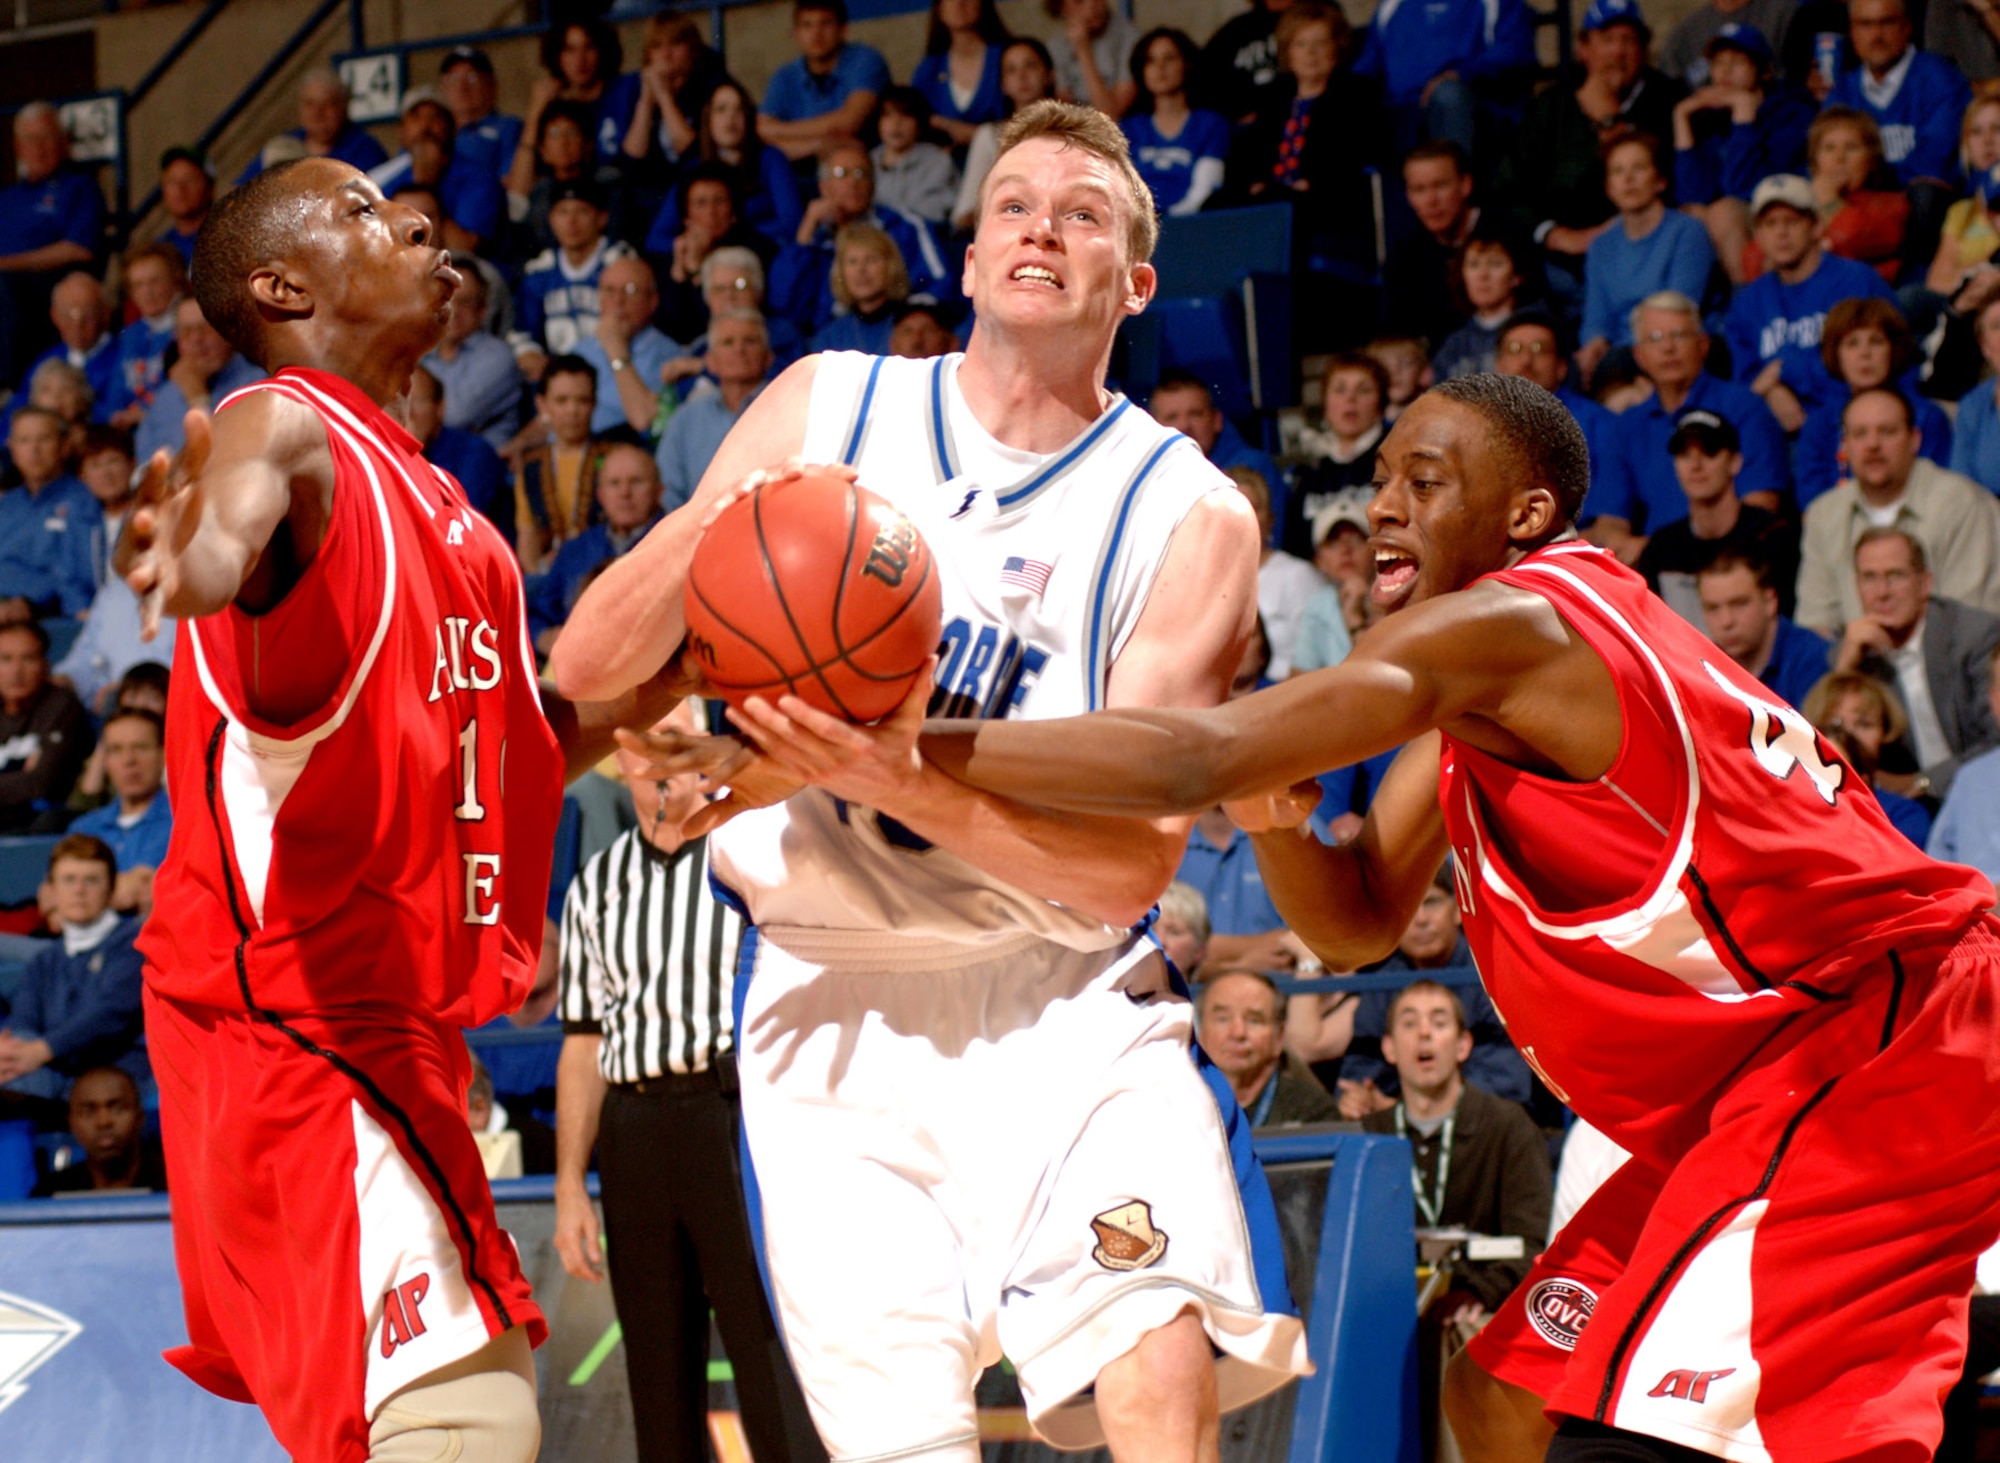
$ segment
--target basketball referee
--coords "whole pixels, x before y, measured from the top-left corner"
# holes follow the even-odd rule
[[[743,1193],[730,993],[742,921],[709,892],[705,839],[682,841],[678,828],[702,801],[693,775],[658,784],[631,776],[639,760],[620,751],[641,823],[584,864],[566,897],[561,928],[560,1007],[565,1033],[558,1074],[556,1244],[570,1275],[597,1282],[605,1272],[596,1216],[584,1184],[592,1149],[598,1150],[605,1228],[617,1243],[611,1282],[624,1340],[640,1463],[673,1463],[706,1457],[708,1317],[712,1306],[733,1368],[747,1441],[759,1463],[824,1463],[825,1456],[777,1334],[755,1260]],[[684,730],[697,730],[690,705],[682,705],[668,721]]]

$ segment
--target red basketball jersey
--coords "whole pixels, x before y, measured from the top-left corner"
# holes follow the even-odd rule
[[[1994,887],[1976,871],[1930,860],[1895,830],[1858,776],[1805,720],[1667,607],[1610,554],[1575,541],[1542,548],[1492,578],[1546,598],[1606,663],[1619,696],[1625,736],[1613,768],[1587,785],[1529,774],[1450,737],[1444,740],[1441,791],[1466,933],[1486,986],[1525,1056],[1557,1095],[1630,1150],[1670,1163],[1706,1130],[1711,1103],[1767,1043],[1791,1041],[1839,1014],[1872,965],[1899,943],[1961,928],[1994,902]]]
[[[421,457],[418,442],[350,384],[323,372],[290,368],[239,393],[275,391],[312,408],[324,422],[336,471],[331,516],[320,552],[281,605],[260,617],[231,609],[181,626],[169,703],[167,786],[178,816],[141,944],[152,988],[173,1000],[283,1014],[388,1002],[458,1025],[474,1025],[519,1006],[537,966],[562,781],[561,757],[542,711],[519,574],[509,547],[452,480]],[[321,707],[287,726],[269,725],[250,710],[243,687],[278,680],[296,658],[339,672],[336,687]]]

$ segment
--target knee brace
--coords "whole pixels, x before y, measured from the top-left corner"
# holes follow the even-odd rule
[[[540,1444],[540,1423],[534,1382],[511,1369],[477,1371],[428,1384],[421,1383],[395,1395],[381,1406],[370,1429],[370,1463],[534,1463]]]

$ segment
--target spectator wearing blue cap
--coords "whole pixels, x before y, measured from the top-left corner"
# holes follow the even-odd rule
[[[1768,509],[1777,509],[1790,480],[1784,437],[1768,408],[1749,390],[1715,378],[1704,370],[1710,345],[1696,303],[1685,295],[1666,291],[1641,301],[1631,318],[1635,362],[1653,387],[1652,395],[1622,412],[1610,437],[1605,471],[1586,499],[1581,517],[1592,540],[1614,549],[1627,563],[1635,562],[1650,528],[1686,515],[1685,496],[1675,474],[1670,442],[1679,414],[1690,409],[1707,410],[1731,422],[1739,434],[1745,462],[1737,483],[1739,494]]]
[[[1736,487],[1743,463],[1740,436],[1732,422],[1714,412],[1699,408],[1680,412],[1666,446],[1684,499],[1684,516],[1655,524],[1635,567],[1657,594],[1687,621],[1708,633],[1697,576],[1726,552],[1749,556],[1767,567],[1768,586],[1777,594],[1776,613],[1790,613],[1799,558],[1797,525],[1767,509],[1742,502]],[[1806,684],[1825,671],[1827,646],[1821,641],[1818,666]]]
[[[1806,165],[1806,141],[1816,108],[1807,92],[1776,80],[1772,45],[1763,33],[1750,24],[1729,21],[1716,30],[1703,49],[1706,82],[1675,106],[1673,117],[1675,161],[1674,192],[1685,212],[1702,222],[1732,283],[1743,282],[1743,252],[1750,239],[1748,202],[1758,182],[1773,174],[1802,172]]]
[[[1610,127],[1625,122],[1671,145],[1673,109],[1685,90],[1645,63],[1650,30],[1635,0],[1592,0],[1583,18],[1576,51],[1584,72],[1578,85],[1558,84],[1539,93],[1526,109],[1514,148],[1499,168],[1495,195],[1520,228],[1541,245],[1552,294],[1571,313],[1580,308],[1584,257],[1591,243],[1612,224],[1615,211],[1605,195],[1600,140]]]
[[[1707,0],[1678,21],[1659,46],[1657,63],[1662,72],[1694,89],[1714,82],[1710,44],[1719,34],[1732,29],[1750,29],[1766,42],[1766,57],[1784,50],[1799,8],[1798,0]]]
[[[1479,127],[1517,115],[1536,68],[1533,13],[1523,0],[1383,0],[1374,13],[1356,69],[1359,74],[1380,77],[1388,96],[1401,152],[1424,137],[1452,141],[1474,156]]]
[[[466,157],[483,156],[497,181],[503,182],[523,136],[523,119],[497,111],[497,79],[492,61],[484,50],[466,44],[449,51],[440,64],[437,89],[451,112],[456,129],[456,152]]]
[[[1617,210],[1617,223],[1594,239],[1586,255],[1584,313],[1579,364],[1587,379],[1611,350],[1631,347],[1630,313],[1644,299],[1668,290],[1699,301],[1706,293],[1717,259],[1702,223],[1666,205],[1666,149],[1656,137],[1625,125],[1608,130],[1602,141],[1606,194]]]

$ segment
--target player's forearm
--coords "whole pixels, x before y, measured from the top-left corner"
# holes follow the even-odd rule
[[[1303,827],[1252,835],[1252,846],[1267,893],[1287,925],[1331,970],[1352,971],[1385,957],[1393,950],[1407,922],[1382,886],[1384,881],[1371,870],[1359,840],[1337,848],[1325,844]]]
[[[566,1035],[559,1058],[557,1084],[556,1178],[558,1185],[583,1189],[599,1129],[602,1103],[609,1089],[598,1064],[602,1041],[601,1035]]]
[[[1188,823],[1178,819],[1159,823],[1033,808],[962,785],[927,767],[913,795],[886,812],[914,832],[1019,889],[1118,926],[1128,926],[1142,919],[1173,877],[1185,848]]]
[[[549,670],[559,693],[573,701],[612,701],[658,672],[673,654],[685,635],[683,597],[689,560],[700,535],[700,518],[689,504],[667,516],[631,551],[615,560],[581,595],[549,657]]]
[[[639,373],[636,362],[628,362],[625,368],[614,373],[620,404],[629,426],[643,434],[649,434],[659,407],[659,397],[647,388]]]

